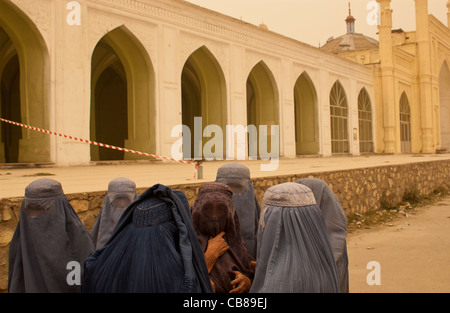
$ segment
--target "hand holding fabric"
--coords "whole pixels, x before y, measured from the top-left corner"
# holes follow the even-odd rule
[[[249,278],[243,274],[237,271],[234,271],[235,277],[236,277],[231,283],[234,289],[231,290],[230,293],[248,293],[251,287],[251,282],[250,278]]]
[[[209,274],[210,273],[215,264],[217,259],[221,256],[227,251],[228,251],[229,247],[224,238],[225,232],[221,232],[216,236],[208,240],[208,244],[207,248],[205,252],[205,259],[208,270]]]

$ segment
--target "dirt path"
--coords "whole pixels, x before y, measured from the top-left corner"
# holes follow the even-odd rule
[[[368,229],[358,229],[348,234],[347,239],[349,262],[349,271],[350,293],[450,293],[450,197],[445,197],[432,204],[417,208],[407,216],[402,215],[398,220]],[[377,261],[380,266],[380,285],[368,285],[366,278],[375,268],[367,269],[367,264],[372,261]]]

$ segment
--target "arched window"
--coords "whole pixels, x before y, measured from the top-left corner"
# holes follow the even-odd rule
[[[400,125],[401,147],[401,153],[411,153],[411,117],[409,101],[405,92],[403,92],[400,101]]]
[[[331,135],[332,153],[349,153],[348,128],[348,103],[346,95],[344,90],[342,86],[338,80],[333,86],[330,93],[330,108],[331,130]]]
[[[369,95],[366,89],[364,87],[360,93],[358,97],[358,113],[359,127],[359,131],[360,153],[367,153],[374,152],[373,138],[372,127],[372,114],[371,103]]]

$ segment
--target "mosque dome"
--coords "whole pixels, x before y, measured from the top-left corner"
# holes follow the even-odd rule
[[[268,26],[262,22],[259,26],[261,28],[265,30],[268,30]]]
[[[379,45],[378,41],[372,38],[359,33],[347,33],[343,35],[336,38],[330,38],[321,48],[321,50],[328,52],[337,54],[341,52],[350,51],[358,51],[363,50],[378,49]]]
[[[331,37],[327,40],[326,44],[321,47],[322,50],[328,52],[337,54],[342,52],[349,51],[356,51],[374,49],[378,49],[379,45],[377,40],[359,33],[355,33],[355,23],[356,19],[352,16],[351,12],[350,3],[349,4],[349,14],[345,20],[347,28],[347,33],[343,35],[336,38]]]

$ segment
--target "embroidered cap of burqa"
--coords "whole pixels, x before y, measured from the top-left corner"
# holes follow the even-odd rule
[[[230,248],[217,259],[215,264],[210,273],[211,280],[214,282],[216,293],[229,293],[233,288],[230,282],[235,278],[230,275],[230,271],[237,271],[252,279],[254,272],[250,265],[250,259],[240,231],[239,218],[234,209],[232,199],[232,191],[227,185],[218,182],[204,183],[199,189],[196,199],[192,207],[192,217],[194,228],[201,246],[203,253],[206,251],[209,239],[216,236],[222,232],[226,232],[223,237]],[[213,206],[217,206],[224,213],[219,216],[211,216],[207,211]]]
[[[103,204],[98,216],[90,232],[97,249],[101,248],[106,243],[110,237],[121,216],[127,207],[137,198],[136,185],[132,180],[124,177],[119,177],[109,181],[107,193],[105,196]]]
[[[80,292],[80,281],[75,280],[73,285],[69,285],[67,279],[72,266],[67,269],[69,262],[77,261],[80,266],[80,273],[82,279],[82,267],[85,260],[95,249],[90,234],[82,223],[63,192],[62,186],[58,181],[44,178],[30,183],[25,189],[24,198],[21,205],[19,221],[11,241],[9,251],[9,274],[8,289],[9,293],[22,292],[57,293]]]
[[[336,266],[331,249],[324,219],[317,205],[312,192],[308,187],[295,183],[284,183],[270,187],[264,194],[258,239],[257,265],[254,280],[250,292],[271,293],[338,293],[339,289]]]
[[[315,178],[305,178],[297,181],[297,183],[307,186],[311,189],[315,197],[317,204],[321,211],[324,217],[328,232],[331,246],[336,263],[339,277],[341,292],[349,292],[348,267],[348,260],[346,239],[347,235],[347,218],[342,206],[337,197],[328,185],[322,180]]]
[[[85,262],[85,274],[81,292],[110,293],[187,293],[212,292],[212,289],[204,257],[197,238],[193,229],[188,200],[182,191],[177,191],[163,185],[157,184],[148,189],[129,205],[121,217],[108,242],[101,248],[95,251]]]
[[[227,184],[232,189],[233,193],[232,199],[234,208],[238,215],[243,239],[249,254],[252,259],[256,259],[257,231],[260,212],[260,207],[255,195],[253,185],[250,179],[250,172],[248,168],[241,164],[232,162],[220,167],[217,172],[216,182]]]

